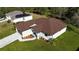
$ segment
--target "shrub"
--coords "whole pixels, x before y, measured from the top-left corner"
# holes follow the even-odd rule
[[[11,23],[11,20],[8,20],[7,23]]]

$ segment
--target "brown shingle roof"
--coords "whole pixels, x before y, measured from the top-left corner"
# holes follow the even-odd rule
[[[26,30],[30,28],[28,27],[33,24],[33,21],[29,21],[25,22],[21,22],[16,24],[16,28],[21,32]]]
[[[58,19],[54,18],[52,18],[48,20],[50,28],[50,32],[48,33],[53,34],[59,31],[65,27],[66,27],[66,24],[62,21]]]
[[[40,19],[28,21],[27,22],[23,22],[16,24],[17,29],[21,32],[26,30],[30,28],[28,27],[34,24],[38,24],[34,27],[33,27],[36,31],[40,32],[49,33],[47,34],[51,35],[57,32],[62,29],[66,26],[65,23],[60,20],[59,20],[55,18],[50,18],[48,19],[44,18],[40,18]]]

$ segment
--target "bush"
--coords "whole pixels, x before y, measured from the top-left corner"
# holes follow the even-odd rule
[[[75,33],[79,34],[79,29],[74,26],[70,24],[68,24],[67,28],[75,32]]]
[[[8,20],[7,23],[11,23],[11,20]]]

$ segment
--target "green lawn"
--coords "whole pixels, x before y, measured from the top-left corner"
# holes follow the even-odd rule
[[[52,42],[47,42],[41,39],[39,40],[30,41],[26,42],[22,42],[16,41],[12,43],[7,46],[5,46],[5,47],[0,49],[0,50],[5,51],[72,51],[76,50],[79,46],[79,34],[74,31],[70,28],[68,28],[67,31],[55,40],[50,41]]]
[[[0,48],[1,51],[72,51],[76,50],[79,46],[79,28],[77,28],[71,25],[68,25],[68,28],[66,32],[56,39],[49,42],[47,42],[41,39],[39,40],[30,41],[26,42],[22,42],[16,41],[12,43],[7,46],[3,47],[5,48]],[[0,39],[11,34],[15,32],[15,30],[13,24],[11,23],[3,22],[5,23],[0,23]],[[46,17],[44,16],[34,14],[32,14],[34,19],[41,18],[42,17]]]
[[[5,37],[15,32],[15,29],[12,23],[2,22],[4,23],[0,23],[0,39]]]
[[[42,15],[31,13],[30,13],[33,17],[34,20],[41,18],[48,18],[44,15]]]

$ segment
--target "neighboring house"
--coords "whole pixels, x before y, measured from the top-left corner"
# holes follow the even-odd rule
[[[2,21],[6,18],[0,18],[0,21]]]
[[[6,20],[5,19],[5,15],[0,15],[0,22],[8,21]]]
[[[21,41],[26,41],[38,39],[42,38],[46,40],[53,39],[57,38],[59,36],[65,32],[67,27],[66,28],[66,24],[60,20],[55,18],[47,18],[49,19],[43,18],[39,18],[41,19],[26,21],[28,22],[21,22],[16,24],[16,31],[18,31],[22,37],[23,38],[18,40]]]
[[[32,19],[32,15],[25,13],[24,15],[23,12],[19,11],[12,11],[14,12],[10,12],[6,14],[6,19],[10,20],[14,23],[25,21],[33,20]]]

